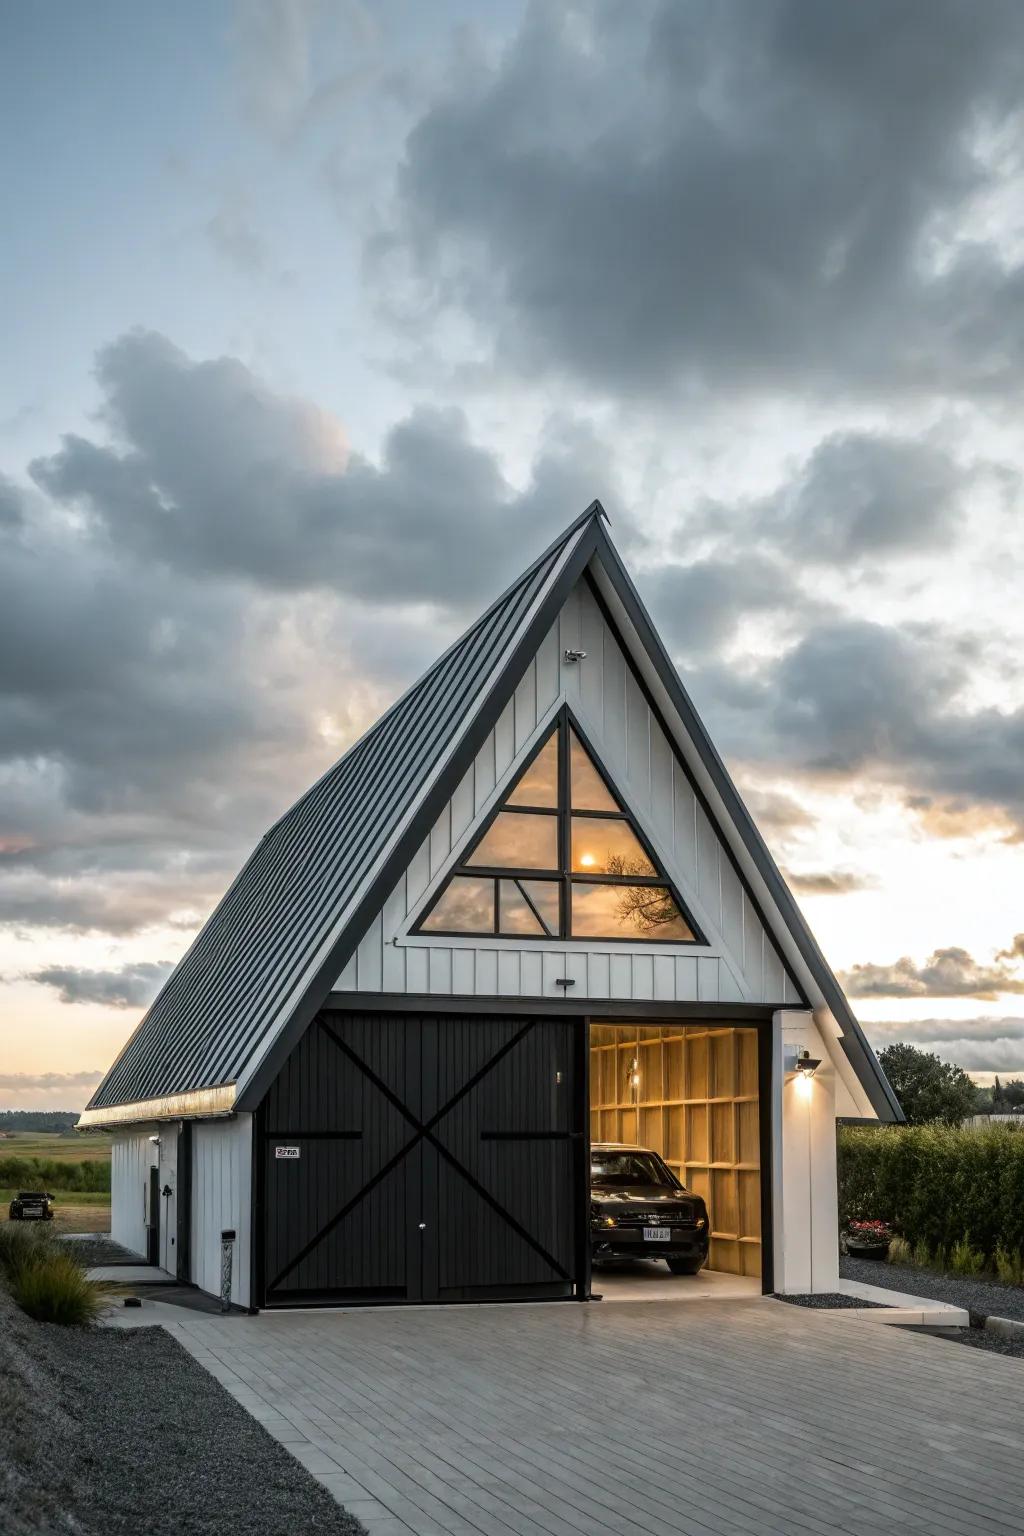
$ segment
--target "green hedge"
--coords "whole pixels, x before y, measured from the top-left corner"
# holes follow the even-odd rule
[[[43,1159],[8,1156],[0,1158],[0,1187],[34,1191],[41,1190],[109,1191],[111,1186],[111,1166],[109,1161],[102,1159],[75,1161],[59,1159]]]
[[[840,1127],[838,1140],[840,1224],[854,1218],[886,1220],[912,1244],[925,1243],[932,1252],[966,1241],[991,1261],[997,1247],[1024,1252],[1024,1129],[1004,1125],[976,1131],[933,1124],[920,1126]]]

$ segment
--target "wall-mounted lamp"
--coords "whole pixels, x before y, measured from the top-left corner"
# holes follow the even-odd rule
[[[820,1064],[820,1059],[812,1058],[806,1049],[798,1055],[794,1063],[795,1081],[798,1090],[803,1097],[807,1098],[811,1095],[812,1080],[815,1073]]]
[[[161,1142],[161,1137],[157,1134],[156,1134],[149,1137],[148,1139],[150,1143],[159,1146]]]
[[[576,664],[587,658],[587,653],[581,649],[576,649],[566,648],[564,652],[564,661],[569,664]]]

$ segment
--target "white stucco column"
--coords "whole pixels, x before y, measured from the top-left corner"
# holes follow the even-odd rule
[[[784,1011],[774,1015],[772,1089],[773,1115],[773,1223],[775,1290],[786,1293],[834,1292],[838,1282],[838,1217],[836,1151],[836,1075],[830,1053],[811,1013]],[[821,1063],[810,1082],[800,1082],[792,1066],[797,1054],[806,1050]]]

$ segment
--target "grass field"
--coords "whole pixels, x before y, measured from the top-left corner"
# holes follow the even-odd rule
[[[111,1152],[111,1136],[101,1132],[84,1134],[72,1133],[67,1135],[41,1132],[14,1132],[0,1137],[0,1156],[64,1159],[75,1162],[101,1160],[109,1160]]]
[[[36,1132],[16,1132],[0,1138],[0,1158],[30,1158],[72,1163],[110,1161],[111,1137],[106,1133],[67,1134]],[[59,1231],[76,1232],[106,1232],[110,1230],[110,1191],[68,1190],[54,1189],[54,1228]],[[12,1188],[0,1188],[0,1220],[7,1221],[9,1203],[17,1191]]]
[[[105,1192],[55,1191],[55,1212],[53,1228],[59,1231],[72,1232],[109,1232],[111,1222],[110,1195]],[[0,1221],[8,1220],[9,1203],[17,1191],[13,1189],[0,1189]]]

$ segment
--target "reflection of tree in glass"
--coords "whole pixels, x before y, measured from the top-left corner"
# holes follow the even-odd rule
[[[617,901],[618,916],[623,923],[632,923],[641,933],[649,933],[677,919],[679,914],[674,900],[666,888],[647,886],[628,886],[622,888]],[[616,854],[608,859],[607,872],[612,875],[627,877],[651,873],[648,861],[629,860]]]

